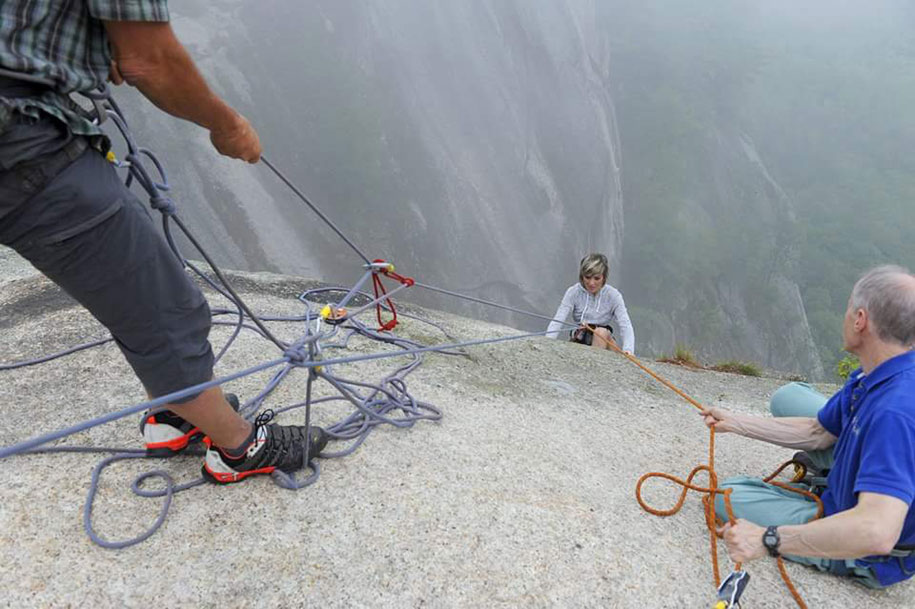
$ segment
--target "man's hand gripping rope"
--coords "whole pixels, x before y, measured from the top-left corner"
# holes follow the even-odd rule
[[[601,340],[612,350],[622,355],[650,376],[673,391],[687,402],[698,409],[709,430],[709,451],[708,464],[695,466],[685,480],[664,472],[649,472],[639,478],[635,490],[637,502],[646,512],[664,517],[676,514],[684,505],[687,493],[691,490],[704,494],[702,500],[705,512],[706,526],[709,532],[711,556],[715,586],[720,589],[722,585],[718,563],[717,538],[724,539],[731,557],[735,562],[734,570],[729,579],[736,573],[746,573],[741,570],[741,563],[764,556],[745,542],[749,535],[755,534],[754,524],[735,518],[730,499],[732,489],[718,489],[718,478],[714,468],[715,442],[716,431],[723,433],[734,430],[719,409],[707,408],[671,383],[644,365],[632,354],[624,351],[611,339],[606,339],[599,335],[589,323],[583,325],[593,333],[594,339]],[[683,491],[673,507],[665,510],[651,507],[641,498],[642,485],[651,478],[663,478],[681,486]],[[822,517],[823,507],[821,500],[815,494],[775,480],[778,475],[793,462],[788,461],[762,481],[802,495],[816,502],[818,507],[815,519]],[[777,562],[780,573],[788,589],[798,606],[803,609],[807,607],[791,580],[784,565],[783,557],[779,556]],[[728,521],[719,525],[719,517],[716,513],[715,498],[719,494],[723,496]],[[693,480],[701,472],[707,472],[708,486],[704,487],[694,484]]]

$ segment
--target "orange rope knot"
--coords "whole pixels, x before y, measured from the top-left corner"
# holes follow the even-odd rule
[[[710,427],[708,465],[701,464],[694,467],[685,480],[669,474],[660,472],[649,472],[639,478],[635,490],[637,502],[647,512],[657,516],[665,517],[673,515],[680,511],[690,490],[701,493],[709,539],[714,581],[717,588],[721,583],[718,561],[718,531],[720,519],[716,513],[715,502],[716,495],[723,495],[728,522],[732,523],[736,521],[731,504],[730,496],[733,490],[729,488],[722,490],[718,489],[718,477],[714,468],[715,430]],[[658,509],[646,504],[641,495],[642,485],[651,478],[661,478],[682,486],[682,491],[674,506],[668,509]],[[676,393],[687,402],[701,411],[705,409],[700,403],[659,375],[645,366],[634,356],[623,352],[616,344],[605,340],[611,349],[622,355],[656,380]],[[822,500],[812,492],[775,480],[775,477],[794,462],[790,461],[785,463],[763,481],[786,490],[800,494],[816,502],[818,507],[816,516],[812,520],[822,517],[823,511]],[[782,557],[778,557],[777,562],[780,573],[788,589],[798,606],[802,609],[808,608],[789,577]],[[701,472],[706,472],[708,476],[708,486],[704,487],[694,484],[693,479]],[[735,570],[741,570],[741,563],[736,563]],[[593,332],[594,326],[584,325]],[[595,333],[594,338],[604,339]]]

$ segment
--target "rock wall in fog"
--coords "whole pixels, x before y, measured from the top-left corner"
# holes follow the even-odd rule
[[[626,290],[640,279],[629,269],[620,274],[624,239],[622,184],[626,172],[612,92],[613,67],[604,13],[594,1],[479,0],[458,2],[355,0],[349,1],[261,2],[196,0],[171,6],[173,25],[215,89],[250,118],[261,134],[266,156],[290,176],[370,257],[393,260],[400,271],[431,284],[547,314],[553,313],[564,289],[576,279],[578,258],[591,251],[607,252],[613,268],[610,281]],[[166,160],[182,213],[222,264],[243,270],[267,270],[344,282],[358,276],[360,261],[262,165],[249,166],[217,157],[203,131],[163,116],[129,90],[118,93],[133,117],[134,127]],[[720,290],[722,335],[740,338],[717,341],[731,352],[777,368],[820,372],[809,365],[816,357],[801,306],[797,317],[796,286],[781,276],[764,320],[746,315],[748,293]],[[671,350],[675,341],[688,337],[688,307],[639,305],[649,313],[635,322],[640,352]],[[527,328],[539,328],[542,322],[418,291],[408,296],[420,302]],[[787,359],[761,343],[778,310],[791,309],[797,352]],[[719,174],[722,191],[743,189],[743,176],[753,163],[745,162],[740,170]],[[757,199],[775,214],[786,214],[776,199]],[[734,138],[722,147],[740,148]]]

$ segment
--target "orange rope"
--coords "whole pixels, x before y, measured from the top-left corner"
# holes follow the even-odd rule
[[[646,511],[654,515],[664,517],[673,515],[680,511],[690,490],[703,493],[702,501],[704,506],[706,523],[710,536],[710,550],[715,586],[719,588],[721,581],[718,560],[718,519],[715,506],[715,496],[719,494],[723,495],[728,521],[732,523],[736,520],[731,505],[730,496],[733,489],[719,490],[717,475],[714,468],[715,434],[714,428],[710,428],[708,465],[697,465],[684,480],[670,474],[659,472],[649,472],[639,478],[635,490],[637,502]],[[642,486],[649,478],[662,478],[673,482],[683,487],[680,497],[672,508],[666,510],[653,508],[644,501],[641,495]],[[592,332],[592,337],[604,342],[613,350],[622,355],[656,380],[670,389],[686,401],[701,411],[706,409],[700,403],[659,375],[645,366],[634,356],[622,351],[613,339],[607,339],[597,334],[594,327],[589,324],[583,325]],[[774,473],[762,480],[767,483],[805,496],[817,503],[817,514],[812,520],[822,517],[823,507],[820,498],[811,492],[774,480],[792,462],[788,461],[780,466]],[[808,608],[790,579],[781,556],[777,559],[778,568],[785,584],[798,606],[802,609]],[[693,478],[702,471],[708,474],[708,487],[703,487],[693,484]],[[734,570],[740,570],[741,564],[736,562]]]

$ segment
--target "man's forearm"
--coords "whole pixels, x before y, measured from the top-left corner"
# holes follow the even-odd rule
[[[161,109],[172,115],[195,123],[211,131],[218,131],[232,128],[237,118],[237,113],[212,92],[183,47],[170,51],[161,63],[140,76],[131,78],[125,75],[125,80],[139,89],[143,95]]]
[[[236,112],[212,92],[182,44],[176,39],[168,23],[129,23],[105,22],[112,44],[116,68],[125,81],[139,89],[141,93],[162,110],[172,115],[195,123],[212,131],[231,130],[240,118]],[[144,45],[137,44],[137,39],[144,40]]]
[[[757,439],[788,448],[799,450],[818,450],[827,448],[835,442],[835,437],[823,428],[815,418],[803,417],[781,417],[769,418],[731,413],[727,420],[727,430],[750,438]]]
[[[852,559],[875,555],[884,555],[889,553],[895,540],[885,534],[888,527],[886,523],[859,513],[856,508],[802,525],[788,525],[777,527],[781,540],[779,550],[781,554],[839,559]]]

